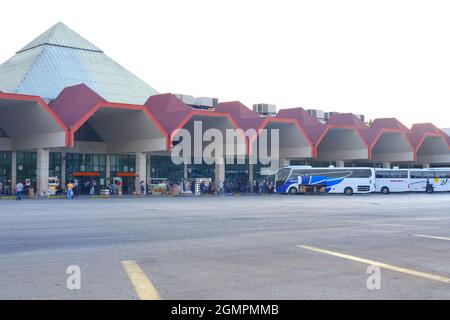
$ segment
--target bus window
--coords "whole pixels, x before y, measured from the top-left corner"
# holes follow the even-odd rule
[[[413,179],[421,179],[425,176],[423,176],[423,172],[421,171],[411,171],[410,174],[410,178]]]
[[[368,169],[354,169],[353,171],[352,169],[352,174],[348,177],[351,178],[368,178],[372,177],[372,171]]]
[[[449,179],[450,177],[450,171],[436,171],[435,173],[435,177],[437,178],[444,179]]]
[[[277,187],[283,185],[284,183],[287,179],[288,178],[291,171],[291,169],[289,168],[282,168],[277,172],[275,180],[276,186]]]
[[[423,174],[423,178],[432,179],[434,179],[436,175],[435,176],[435,172],[429,171],[424,171]]]
[[[349,177],[351,175],[351,171],[349,170],[336,169],[332,168],[334,169],[329,169],[315,170],[307,174],[311,175],[320,176],[324,176],[330,179],[337,179]]]
[[[399,179],[404,179],[408,178],[408,174],[407,171],[393,171],[392,174],[392,178]]]
[[[307,171],[303,170],[294,169],[291,174],[290,179],[298,179],[299,176],[309,175],[309,173]]]
[[[390,177],[390,172],[388,171],[381,171],[377,170],[376,173],[376,178],[381,179],[391,178]]]
[[[376,173],[376,178],[381,179],[404,179],[408,178],[408,174],[407,171],[403,170],[404,171],[396,170],[377,170]]]

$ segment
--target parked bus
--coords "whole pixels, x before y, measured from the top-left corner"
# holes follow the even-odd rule
[[[332,167],[324,168],[315,168],[307,166],[287,166],[279,169],[275,176],[275,193],[283,193],[292,194],[314,192],[337,193],[342,193],[348,195],[355,193],[370,193],[375,191],[375,170],[372,168],[336,168]]]
[[[375,169],[375,192],[378,192],[384,194],[403,192],[407,192],[410,191],[410,187],[409,170],[405,169]]]
[[[435,192],[441,192],[450,191],[450,168],[433,168],[429,169],[375,169],[376,178],[375,183],[376,191],[384,194],[388,194],[391,192],[426,192],[430,193]]]
[[[426,192],[430,193],[435,192],[446,192],[450,191],[450,168],[432,168],[428,169],[409,169],[409,176],[410,180],[409,185],[409,191],[416,192]]]

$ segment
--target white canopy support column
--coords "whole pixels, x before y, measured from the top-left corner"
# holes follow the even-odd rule
[[[38,148],[37,151],[37,165],[36,169],[37,169],[36,173],[37,187],[36,194],[41,197],[48,195],[48,189],[49,167],[49,149]]]
[[[183,163],[183,176],[184,180],[187,180],[188,178],[188,165],[187,163]]]
[[[146,176],[147,180],[146,183],[150,183],[150,179],[152,178],[152,173],[151,169],[152,171],[151,162],[151,155],[149,154],[147,155],[146,168],[146,172],[147,172]]]
[[[17,153],[16,151],[12,151],[11,156],[11,187],[15,192],[15,187],[17,183]]]
[[[111,184],[111,158],[110,154],[106,154],[106,160],[105,167],[106,173],[105,171],[106,179],[106,187],[109,187]]]
[[[385,168],[390,169],[391,167],[391,163],[387,161],[384,161],[383,164],[383,168]]]
[[[144,180],[144,184],[146,183],[147,179],[146,174],[147,176],[147,154],[144,152],[136,152],[135,156],[136,160],[136,177],[135,181],[136,185],[136,189],[137,193],[141,193],[140,186],[140,182]],[[146,189],[144,192],[146,193]]]
[[[66,168],[67,168],[66,164],[66,160],[67,154],[66,152],[62,152],[61,155],[61,179],[60,184],[63,188],[67,185],[66,178]]]
[[[225,180],[225,161],[224,157],[219,157],[215,162],[215,183],[217,187],[219,186],[220,182],[224,182]]]
[[[250,162],[249,164],[248,173],[248,180],[252,182],[253,184],[254,176],[254,164]]]

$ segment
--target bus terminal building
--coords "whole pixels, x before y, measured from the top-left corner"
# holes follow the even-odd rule
[[[238,101],[202,103],[175,94],[161,94],[111,59],[100,49],[61,23],[58,23],[19,51],[0,66],[0,185],[13,187],[18,181],[35,188],[39,195],[47,195],[49,177],[57,177],[62,186],[71,181],[78,180],[82,186],[87,181],[95,181],[99,188],[107,188],[116,177],[121,179],[125,192],[133,192],[139,182],[166,179],[177,182],[187,179],[210,178],[217,182],[231,180],[237,185],[265,178],[264,164],[228,164],[222,159],[216,159],[215,163],[173,164],[170,155],[174,146],[173,133],[180,129],[195,132],[195,122],[201,121],[203,131],[213,127],[218,130],[279,129],[279,166],[291,164],[319,166],[412,167],[450,167],[450,137],[431,123],[416,124],[408,128],[395,118],[376,119],[369,125],[353,114],[334,114],[324,123],[302,108],[282,109],[274,115],[262,115],[253,111]]]

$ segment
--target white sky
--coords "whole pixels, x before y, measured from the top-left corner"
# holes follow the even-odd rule
[[[315,1],[184,0],[58,1],[43,0],[35,1],[2,1],[0,8],[0,62],[4,61],[26,44],[60,20],[99,47],[112,58],[139,76],[161,93],[167,92],[218,97],[221,101],[240,100],[248,106],[260,102],[275,103],[280,108],[301,106],[332,111],[362,113],[370,118],[395,116],[408,126],[415,122],[432,122],[441,127],[450,127],[450,1],[379,0],[375,1]]]

